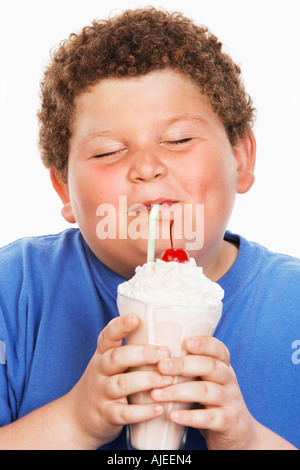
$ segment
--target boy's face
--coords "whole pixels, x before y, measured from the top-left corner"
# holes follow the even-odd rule
[[[213,278],[213,265],[217,264],[222,253],[223,237],[239,186],[239,174],[245,157],[231,148],[223,123],[203,98],[197,86],[187,77],[170,70],[166,70],[134,78],[104,79],[77,99],[75,117],[69,147],[68,174],[68,185],[64,187],[64,202],[68,203],[67,220],[72,221],[73,215],[93,253],[109,267],[125,277],[131,277],[136,266],[147,262],[147,232],[148,212],[152,203],[163,202],[167,214],[171,205],[176,203],[180,213],[184,214],[183,206],[201,204],[204,209],[204,220],[197,220],[201,232],[204,222],[204,243],[202,249],[189,252]],[[170,247],[169,237],[156,241],[156,256],[160,257],[163,250]],[[159,224],[168,233],[169,221],[163,210]],[[176,246],[186,247],[184,233],[182,241],[175,241]],[[184,215],[183,225],[190,223],[189,215]],[[148,209],[134,214],[133,209],[144,208]],[[138,232],[145,238],[137,237]],[[193,215],[195,225],[196,210]]]

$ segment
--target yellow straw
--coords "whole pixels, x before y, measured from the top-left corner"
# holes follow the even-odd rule
[[[147,258],[147,262],[154,262],[155,260],[155,246],[156,224],[156,220],[160,209],[160,205],[158,204],[153,204],[151,208],[149,216],[148,233],[148,243]]]

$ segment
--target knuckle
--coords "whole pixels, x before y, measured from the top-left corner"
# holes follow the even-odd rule
[[[114,406],[110,406],[109,410],[107,411],[107,415],[109,422],[116,425],[117,424],[119,424],[119,414]]]
[[[105,330],[106,329],[102,330],[98,337],[97,342],[97,350],[100,354],[102,351],[102,345],[105,339]]]
[[[139,356],[142,360],[142,362],[147,363],[151,360],[149,348],[147,345],[140,345],[140,348],[137,352]]]
[[[143,388],[146,390],[148,390],[155,386],[158,381],[158,383],[159,385],[158,374],[154,374],[150,373],[148,374],[143,374]]]
[[[186,362],[189,358],[188,356],[184,356],[182,357],[178,357],[176,362],[177,374],[179,374],[184,371]]]
[[[217,405],[222,403],[223,394],[221,389],[219,386],[215,385],[216,386],[211,387],[211,392],[213,402]]]
[[[119,364],[120,360],[120,352],[119,348],[114,348],[110,350],[110,358],[113,365],[115,365]]]
[[[109,352],[105,352],[100,355],[98,363],[99,365],[99,370],[101,371],[101,375],[104,376],[108,375],[107,372],[109,370],[110,364],[110,356]]]
[[[108,397],[111,399],[118,399],[120,398],[128,395],[128,384],[126,380],[126,376],[123,374],[119,374],[107,378],[104,382],[103,387],[103,391],[106,397]]]
[[[113,386],[112,385],[112,378],[110,377],[108,377],[102,381],[102,391],[104,396],[108,398],[112,395]]]
[[[212,357],[208,357],[208,366],[210,371],[213,372],[218,368],[218,362],[216,358]]]
[[[105,352],[108,348],[108,344],[109,346],[111,344],[111,340],[110,335],[111,337],[110,328],[111,330],[110,325],[109,323],[100,333],[98,336],[97,343],[97,352],[99,352],[101,354]]]
[[[217,343],[219,351],[219,359],[227,364],[229,364],[230,360],[230,354],[229,350],[226,345],[222,342],[218,340],[217,339]]]
[[[116,392],[118,395],[119,396],[125,396],[129,393],[127,379],[126,375],[122,374],[120,374],[115,377],[115,381],[114,383]]]
[[[207,382],[205,381],[200,381],[198,385],[199,386],[201,395],[203,395],[205,398],[209,393],[209,387]]]
[[[230,423],[230,419],[228,414],[225,409],[221,409],[216,415],[215,420],[215,424],[218,429],[223,432],[229,429]]]
[[[107,410],[107,418],[109,422],[113,425],[117,425],[117,426],[121,425],[128,424],[129,420],[129,408],[125,403],[115,402],[111,402],[110,405]]]
[[[224,362],[228,364],[229,366],[231,358],[229,349],[224,345],[225,346],[224,355]]]
[[[119,415],[119,422],[121,422],[121,424],[127,424],[129,421],[129,415],[128,411],[129,411],[127,406],[124,406],[120,408]]]
[[[202,381],[204,382],[199,382],[199,386],[201,387],[201,391],[203,395],[210,404],[216,405],[221,404],[223,395],[220,387],[216,384],[210,382]]]

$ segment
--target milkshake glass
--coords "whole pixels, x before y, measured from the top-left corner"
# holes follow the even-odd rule
[[[185,339],[192,336],[211,336],[214,332],[222,313],[222,305],[223,291],[221,287],[211,281],[204,276],[202,269],[197,267],[195,262],[192,258],[188,263],[181,264],[159,260],[154,263],[148,263],[136,269],[136,274],[131,280],[119,285],[117,303],[120,315],[131,314],[136,314],[141,320],[138,328],[126,337],[126,344],[153,344],[167,346],[170,350],[173,357],[187,354],[184,344]],[[184,446],[185,428],[169,420],[169,415],[172,410],[189,409],[192,405],[188,403],[168,403],[164,405],[165,410],[162,415],[152,420],[130,425],[130,432],[131,446],[136,449],[147,450],[178,450]],[[144,404],[153,402],[149,390],[131,395],[127,398],[131,404]],[[173,383],[193,380],[190,378],[177,376]],[[134,370],[147,370],[156,369],[155,364],[138,368]]]

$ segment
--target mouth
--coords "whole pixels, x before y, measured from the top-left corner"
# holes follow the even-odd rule
[[[162,206],[160,210],[168,209],[175,204],[179,204],[179,202],[180,201],[166,198],[159,198],[157,199],[144,201],[144,202],[131,205],[128,211],[128,213],[144,212],[144,211],[149,213],[151,209],[154,204],[158,204]]]

